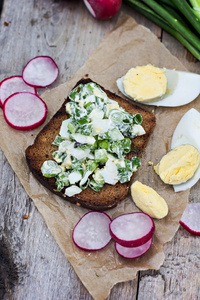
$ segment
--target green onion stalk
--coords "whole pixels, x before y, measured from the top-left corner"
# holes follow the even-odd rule
[[[170,1],[162,0],[158,2],[154,0],[145,0],[141,1],[137,0],[123,0],[128,4],[140,13],[162,28],[167,32],[173,36],[178,40],[200,61],[200,37],[198,32],[200,32],[200,21],[193,11],[194,9],[188,3],[183,5],[180,4],[187,1],[174,0]],[[188,10],[189,5],[189,12],[183,14],[182,12]],[[198,0],[195,2],[200,2]]]
[[[193,12],[200,20],[200,0],[190,0],[190,3],[192,7],[193,11]]]

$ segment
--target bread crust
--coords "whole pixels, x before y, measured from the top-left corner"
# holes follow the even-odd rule
[[[39,182],[52,192],[70,202],[89,209],[103,211],[115,207],[118,203],[126,198],[129,188],[133,181],[134,173],[130,181],[123,184],[119,182],[114,185],[106,184],[104,186],[99,192],[96,192],[89,187],[88,187],[79,194],[72,197],[67,197],[64,193],[65,188],[61,192],[56,191],[55,178],[47,178],[42,175],[41,167],[45,160],[51,160],[52,158],[51,154],[58,149],[56,146],[52,145],[56,135],[58,135],[63,120],[70,117],[66,112],[65,105],[71,100],[67,97],[59,110],[55,114],[45,127],[42,129],[35,139],[34,143],[27,148],[25,152],[27,162],[30,169]],[[143,109],[128,100],[122,98],[99,85],[106,93],[110,99],[117,101],[119,105],[131,114],[141,113],[143,120],[142,125],[144,128],[146,133],[142,136],[131,139],[132,143],[132,151],[127,154],[126,158],[129,159],[136,155],[140,157],[153,131],[156,124],[156,120],[154,114]],[[81,83],[84,84],[94,81],[88,78],[82,79],[75,85],[75,87]]]

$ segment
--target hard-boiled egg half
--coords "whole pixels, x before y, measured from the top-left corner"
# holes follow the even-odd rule
[[[163,69],[158,68],[150,64],[144,66],[139,66],[132,68],[123,76],[117,80],[117,85],[120,92],[130,99],[144,104],[149,105],[168,107],[175,107],[184,105],[192,101],[199,95],[200,91],[200,75],[194,73],[179,71]]]
[[[176,128],[173,135],[171,143],[171,148],[173,149],[181,145],[189,144],[193,146],[200,152],[200,114],[196,109],[192,108],[187,112],[184,115],[181,119]],[[200,165],[199,165],[193,177],[184,183],[176,185],[174,185],[174,188],[175,192],[183,191],[188,189],[190,188],[195,184],[196,184],[200,177]]]
[[[154,167],[155,172],[159,175],[160,179],[166,184],[173,185],[175,192],[183,191],[189,189],[199,180],[200,176],[200,139],[199,141],[200,133],[200,113],[194,109],[190,109],[182,118],[178,124],[174,132],[172,139],[171,146],[171,150],[161,158],[160,162]]]

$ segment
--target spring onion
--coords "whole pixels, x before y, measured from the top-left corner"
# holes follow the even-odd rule
[[[200,0],[190,0],[190,4],[185,0],[181,1],[177,0],[166,1],[166,0],[157,1],[153,0],[144,0],[140,1],[136,0],[123,0],[128,4],[133,7],[133,8],[169,33],[182,43],[199,61],[200,59]]]

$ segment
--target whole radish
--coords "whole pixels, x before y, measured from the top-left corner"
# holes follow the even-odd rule
[[[84,0],[85,5],[93,16],[94,18],[99,19],[107,19],[112,17],[117,14],[121,7],[122,1],[123,0]]]

